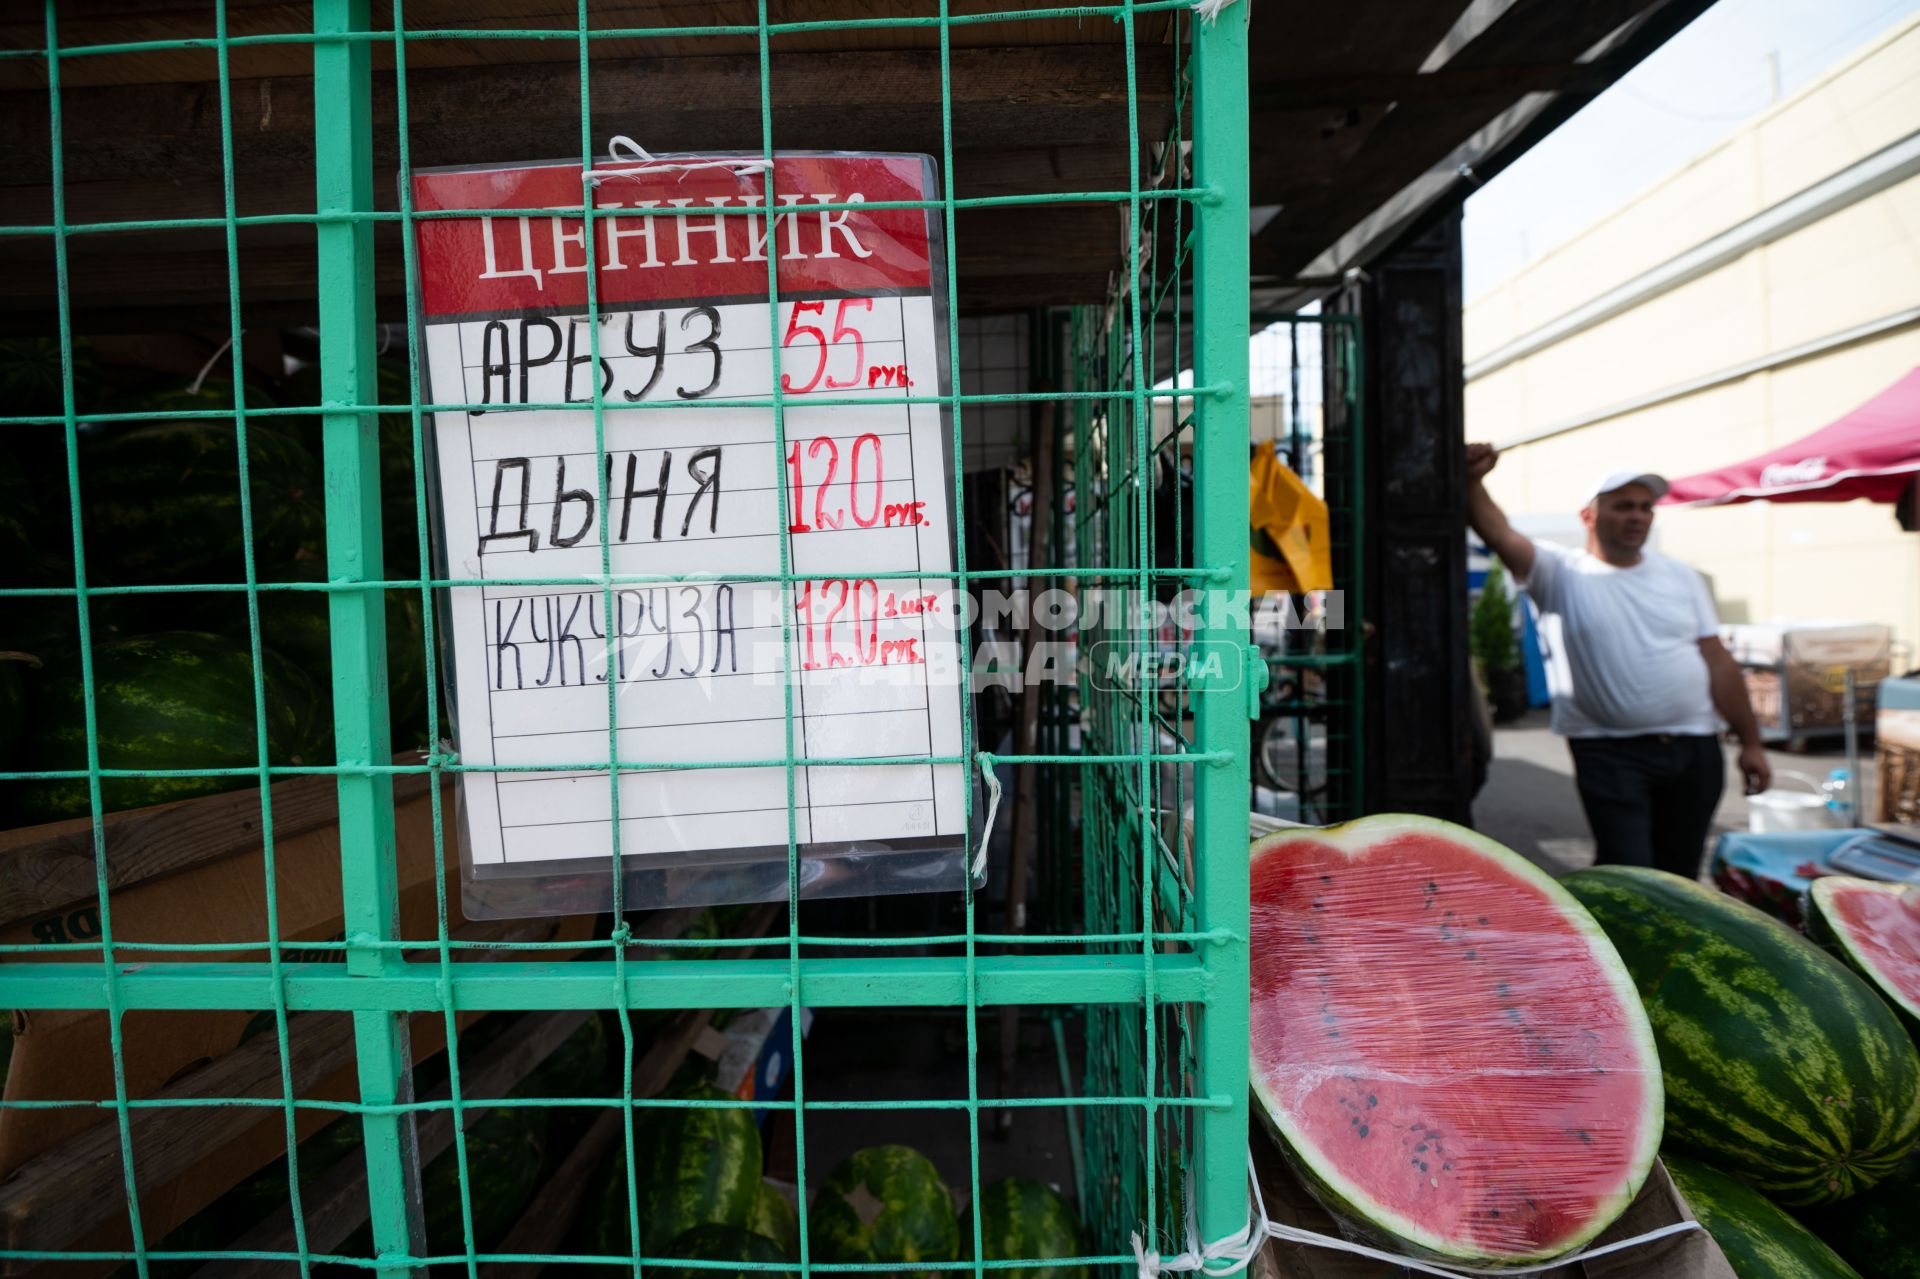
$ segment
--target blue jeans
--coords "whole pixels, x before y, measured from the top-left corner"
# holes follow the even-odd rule
[[[1578,790],[1597,845],[1596,864],[1651,866],[1691,879],[1697,878],[1707,833],[1725,785],[1725,763],[1718,737],[1705,735],[1651,734],[1625,738],[1569,738]]]

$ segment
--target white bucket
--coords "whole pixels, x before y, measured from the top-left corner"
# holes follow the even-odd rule
[[[1771,789],[1749,797],[1749,830],[1754,833],[1832,829],[1835,824],[1827,804],[1827,798],[1819,782],[1808,775],[1781,769],[1777,777],[1790,777],[1809,786],[1808,792]]]

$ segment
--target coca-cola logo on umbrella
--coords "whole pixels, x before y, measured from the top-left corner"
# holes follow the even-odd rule
[[[1764,467],[1760,476],[1760,484],[1764,487],[1780,487],[1813,482],[1822,478],[1826,470],[1826,457],[1817,455],[1791,463],[1773,463]]]

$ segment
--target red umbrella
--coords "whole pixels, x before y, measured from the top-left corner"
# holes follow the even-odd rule
[[[1920,472],[1920,368],[1916,368],[1882,393],[1831,424],[1795,442],[1735,465],[1672,480],[1664,503],[1729,504],[1754,500],[1839,502],[1859,498],[1895,504]]]

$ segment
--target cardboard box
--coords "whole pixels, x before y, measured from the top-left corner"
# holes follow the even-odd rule
[[[233,840],[243,851],[199,861],[163,832],[158,844],[175,849],[160,859],[185,865],[109,889],[113,929],[117,942],[256,942],[266,937],[266,877],[257,835]],[[107,1018],[99,1010],[18,1010],[5,1099],[110,1100],[115,1094]],[[133,1011],[122,1018],[122,1058],[129,1097],[150,1097],[232,1050],[251,1033],[272,1033],[271,1010]],[[297,819],[281,828],[279,785],[275,786],[275,897],[281,936],[288,944],[343,938],[338,820],[329,805],[321,821],[300,809],[301,790],[287,808]],[[140,1185],[143,1225],[150,1245],[248,1174],[285,1153],[283,1118],[268,1108],[244,1135],[208,1151],[191,1170],[161,1185]],[[427,941],[437,935],[431,805],[423,779],[400,790],[395,812],[398,913],[403,938]],[[498,940],[586,940],[592,932],[591,915],[469,924],[461,914],[453,785],[442,790],[449,930],[467,938]],[[55,859],[56,872],[35,877],[41,910],[22,915],[18,892],[8,900],[13,918],[0,925],[0,943],[23,944],[94,940],[99,930],[97,901],[55,902],[66,893]],[[93,1125],[114,1122],[109,1111],[85,1108],[0,1111],[0,1178]],[[112,817],[107,833],[110,865],[122,849],[151,855],[157,823],[191,827],[205,809],[258,814],[258,792],[249,790]],[[0,865],[26,849],[43,851],[89,824],[83,820],[0,834]],[[264,950],[238,947],[219,952],[122,952],[140,962],[265,962]],[[410,1040],[416,1063],[444,1048],[444,1019],[431,1012],[414,1018]],[[345,1100],[358,1096],[351,1060],[298,1093],[303,1097]],[[131,1239],[123,1210],[108,1224],[63,1247],[121,1248]],[[288,962],[344,962],[342,950],[292,946],[282,952]],[[324,1112],[307,1112],[297,1124],[302,1138],[329,1122]],[[85,954],[51,951],[45,960],[73,962]],[[213,844],[234,834],[231,821],[220,823]],[[38,961],[31,952],[7,955],[9,963]],[[332,791],[331,778],[297,780]],[[548,951],[541,960],[564,959],[569,952]],[[277,1076],[264,1096],[281,1096]],[[109,883],[129,878],[116,866]],[[414,958],[437,963],[431,950]],[[110,1193],[125,1196],[117,1177]]]
[[[1731,1266],[1705,1229],[1695,1229],[1594,1259],[1578,1259],[1535,1274],[1535,1279],[1736,1279]],[[1275,1279],[1420,1279],[1420,1273],[1341,1251],[1272,1240],[1247,1273]],[[1255,1133],[1255,1161],[1268,1215],[1275,1221],[1336,1238],[1345,1237],[1336,1221],[1306,1191],[1265,1136]],[[1642,1191],[1621,1217],[1594,1241],[1594,1248],[1694,1218],[1661,1165],[1657,1164]]]

